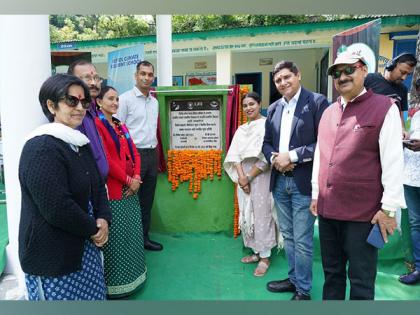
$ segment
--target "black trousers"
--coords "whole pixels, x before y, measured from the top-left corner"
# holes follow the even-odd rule
[[[318,216],[321,254],[325,280],[323,288],[323,300],[345,300],[347,272],[350,283],[350,300],[373,300],[375,292],[375,283],[377,267],[378,251],[376,248],[366,242],[369,233],[372,227],[371,222],[361,222],[341,221],[323,218],[322,216]],[[347,262],[348,264],[348,273],[347,270]]]
[[[144,240],[145,241],[149,240],[149,233],[151,221],[151,212],[154,199],[156,185],[157,179],[158,168],[158,164],[157,149],[141,149],[137,148],[141,158],[141,175],[142,183],[138,192],[139,201],[142,213],[142,220]]]

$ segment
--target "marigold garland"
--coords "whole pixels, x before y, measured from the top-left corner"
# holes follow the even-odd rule
[[[245,87],[240,88],[240,96],[238,99],[238,104],[237,102],[238,110],[238,118],[237,122],[238,122],[237,128],[241,125],[247,122],[248,119],[245,112],[243,111],[242,106],[242,101],[244,97],[248,92],[249,94],[249,90],[248,86],[243,86]]]
[[[189,192],[193,194],[193,198],[197,199],[201,190],[201,181],[204,179],[208,179],[213,180],[215,174],[220,181],[222,173],[221,166],[222,154],[222,150],[168,150],[168,160],[167,164],[168,168],[168,180],[171,184],[172,191],[176,190],[181,182],[189,181]]]
[[[245,112],[243,111],[242,106],[242,101],[244,97],[248,92],[249,94],[249,90],[248,86],[244,86],[240,88],[240,95],[237,99],[236,105],[237,107],[237,123],[236,130],[241,125],[247,122],[247,117]],[[240,233],[239,220],[239,206],[237,196],[237,184],[235,184],[234,197],[234,222],[233,229],[234,238],[237,238]]]
[[[237,238],[240,233],[239,220],[239,206],[237,196],[237,184],[235,184],[234,193],[234,238]]]

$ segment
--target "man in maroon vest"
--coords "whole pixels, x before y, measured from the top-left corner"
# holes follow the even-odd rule
[[[402,181],[403,166],[402,130],[398,108],[389,97],[376,94],[364,88],[364,80],[368,72],[365,59],[359,54],[346,51],[339,55],[332,66],[328,70],[328,74],[333,76],[335,87],[340,94],[338,100],[325,110],[319,125],[317,147],[315,153],[312,180],[312,200],[310,208],[312,214],[318,215],[322,262],[325,279],[323,290],[323,299],[344,300],[346,290],[346,266],[348,261],[348,275],[350,282],[350,299],[374,299],[378,249],[366,241],[373,225],[378,223],[383,239],[387,242],[387,234],[393,234],[396,225],[395,214],[396,208],[404,208],[405,204]]]

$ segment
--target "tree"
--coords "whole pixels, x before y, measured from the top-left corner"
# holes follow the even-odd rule
[[[71,41],[75,39],[76,39],[80,32],[76,31],[75,26],[72,20],[68,18],[65,18],[63,22],[63,26],[60,28],[53,25],[50,25],[50,34],[51,40],[52,42],[57,41]]]
[[[125,37],[132,36],[137,36],[150,34],[154,32],[154,26],[148,24],[145,20],[133,15],[91,15],[87,16],[75,15],[50,15],[50,34],[52,42],[57,42],[79,40],[85,40],[104,39]]]
[[[145,16],[129,15],[50,15],[50,21],[51,41],[56,42],[78,40],[86,40],[115,38],[155,34],[155,16],[146,21]],[[368,16],[338,15],[253,15],[249,14],[239,15],[219,15],[212,14],[208,15],[172,15],[172,25],[174,33],[192,32],[247,27],[280,25],[302,23],[308,23],[353,18],[370,17]]]
[[[145,21],[134,17],[135,16],[113,15],[104,15],[100,16],[97,24],[97,31],[101,38],[118,38],[123,37],[144,35],[150,33],[149,26]]]
[[[245,15],[176,15],[172,16],[172,25],[174,33],[214,30],[232,28],[262,26],[279,25],[312,22],[323,21],[327,19],[326,17],[322,16],[296,15],[252,15],[249,14]]]

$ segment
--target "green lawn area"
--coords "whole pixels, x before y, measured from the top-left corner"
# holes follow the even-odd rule
[[[164,250],[160,252],[154,252],[146,251],[146,260],[148,271],[148,277],[143,289],[128,298],[134,300],[267,300],[289,300],[292,295],[287,293],[283,294],[268,292],[265,287],[268,281],[286,278],[288,267],[283,250],[273,249],[272,254],[271,267],[263,278],[253,277],[254,264],[242,264],[239,259],[250,251],[244,248],[241,237],[234,239],[230,233],[226,232],[218,233],[181,233],[175,234],[153,233],[152,239],[159,241],[164,245]],[[389,243],[380,252],[380,259],[376,284],[376,300],[415,300],[420,298],[420,285],[412,286],[406,286],[398,282],[398,276],[406,272],[401,235],[396,233],[390,239]],[[323,274],[320,257],[318,233],[316,226],[314,238],[314,255],[312,299],[321,301],[323,280]],[[3,270],[6,262],[5,247],[8,242],[7,231],[6,204],[0,204],[0,274]],[[5,199],[3,194],[0,199]]]
[[[148,278],[143,288],[136,294],[129,298],[136,300],[289,300],[293,294],[286,293],[282,294],[268,292],[265,288],[267,281],[287,278],[288,267],[283,251],[273,250],[271,266],[266,275],[261,278],[253,277],[254,264],[243,264],[239,261],[243,255],[248,254],[248,250],[243,247],[242,238],[235,239],[227,233],[184,233],[182,234],[153,234],[153,239],[162,243],[165,249],[161,252],[154,252],[146,251],[146,260],[148,271]],[[376,300],[415,300],[420,298],[420,286],[407,286],[399,283],[398,276],[406,271],[402,257],[400,235],[394,235],[391,240],[381,252],[376,283]],[[313,269],[313,280],[312,299],[321,300],[322,295],[323,273],[319,255],[319,241],[316,227],[314,240],[315,248],[315,253]]]

